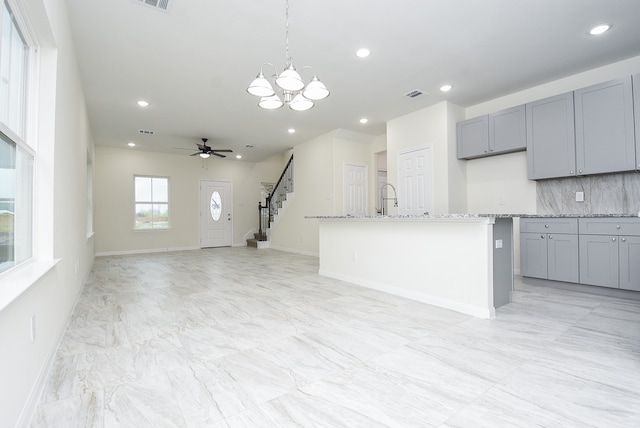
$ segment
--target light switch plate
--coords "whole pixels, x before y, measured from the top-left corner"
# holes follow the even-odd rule
[[[581,192],[576,192],[576,202],[584,202],[584,192],[580,191]]]

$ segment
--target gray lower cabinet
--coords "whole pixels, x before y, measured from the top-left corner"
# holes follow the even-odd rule
[[[579,219],[580,283],[622,289],[640,291],[640,220],[631,218],[617,219],[585,219]]]
[[[577,219],[573,218],[543,219],[524,219],[520,220],[521,275],[530,277],[577,283],[579,279],[578,250]]]
[[[640,73],[634,75],[633,78],[634,105],[635,119],[636,141],[636,170],[640,170]]]
[[[540,179],[572,176],[576,176],[575,138],[574,119],[574,104],[573,91],[526,104],[527,154],[527,168],[528,178],[533,180]]]
[[[580,262],[580,283],[615,288],[619,288],[618,273],[619,258],[617,237],[597,235],[580,235],[579,240]]]
[[[620,275],[619,273],[620,288],[628,290],[640,291],[640,236],[624,236],[620,238],[619,245],[619,261]]]
[[[595,174],[636,170],[636,147],[634,125],[634,114],[632,82],[631,76],[610,81],[574,91],[576,152],[577,175]]]

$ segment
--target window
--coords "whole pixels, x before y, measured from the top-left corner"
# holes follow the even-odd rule
[[[0,195],[0,273],[32,258],[33,254],[33,206],[34,158],[32,149],[25,142],[27,118],[27,83],[29,79],[29,61],[31,49],[22,34],[8,2],[4,1],[0,10]]]
[[[0,52],[0,121],[20,138],[24,138],[26,121],[27,78],[29,47],[25,41],[19,29],[14,16],[6,0],[0,13],[0,29],[1,33]]]
[[[135,224],[134,228],[137,230],[162,229],[169,229],[169,179],[165,177],[134,176],[135,192]]]

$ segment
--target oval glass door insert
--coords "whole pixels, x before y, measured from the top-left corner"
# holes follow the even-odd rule
[[[218,191],[214,191],[211,196],[210,209],[212,217],[214,221],[218,221],[220,219],[222,211],[222,205],[221,196]]]

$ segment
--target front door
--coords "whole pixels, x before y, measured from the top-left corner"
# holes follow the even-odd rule
[[[219,181],[204,181],[200,182],[200,248],[232,246],[232,189],[231,182]]]
[[[433,209],[433,204],[432,151],[431,146],[419,149],[413,150],[401,153],[398,157],[398,194],[399,214],[406,215],[422,215],[427,212],[432,213]]]

